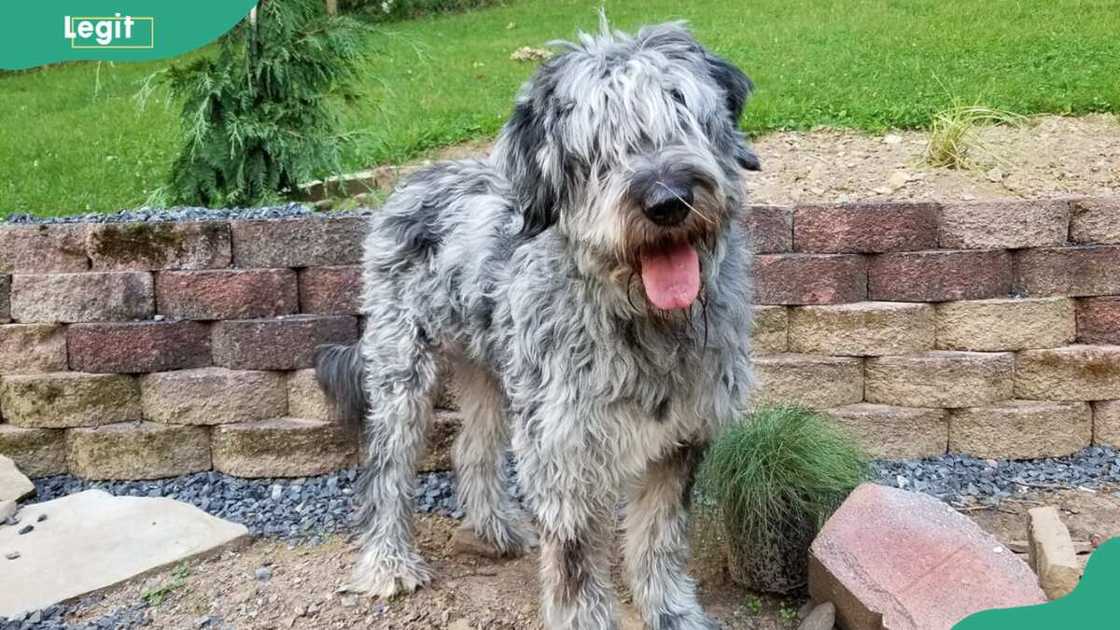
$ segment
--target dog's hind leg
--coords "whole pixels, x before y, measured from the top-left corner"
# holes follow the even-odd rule
[[[347,590],[385,598],[412,591],[430,580],[430,573],[414,546],[412,527],[416,469],[432,414],[431,394],[437,379],[437,356],[422,326],[397,309],[385,305],[368,323],[361,347],[365,364],[365,387],[368,403],[366,428],[368,439],[365,466],[361,479],[359,520],[361,531],[362,553]]]
[[[653,463],[628,496],[624,521],[624,551],[626,568],[635,605],[650,630],[710,630],[721,627],[703,612],[697,599],[695,582],[686,573],[689,556],[688,529],[688,507],[693,475],[701,457],[702,448],[683,445],[663,460]]]
[[[454,447],[454,458],[458,481],[458,500],[466,515],[463,527],[471,529],[477,537],[489,545],[499,555],[521,555],[535,543],[535,534],[526,516],[511,495],[505,466],[509,439],[509,427],[505,412],[506,402],[497,380],[487,369],[473,362],[464,360],[455,363],[463,425]]]

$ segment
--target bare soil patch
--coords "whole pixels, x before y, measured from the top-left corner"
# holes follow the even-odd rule
[[[981,148],[972,153],[978,167],[969,170],[929,167],[923,160],[929,137],[928,131],[892,132],[879,136],[849,131],[821,130],[804,133],[775,133],[760,138],[755,146],[763,164],[763,171],[746,176],[753,203],[788,204],[803,202],[843,202],[873,200],[967,201],[1004,198],[1052,198],[1056,197],[1114,195],[1120,190],[1120,118],[1114,115],[1093,115],[1078,118],[1051,116],[1030,119],[1023,127],[994,126],[978,129],[975,136]]]
[[[1045,489],[1026,495],[1020,498],[1005,500],[998,507],[975,511],[968,513],[981,527],[990,532],[1006,545],[1019,552],[1021,543],[1027,540],[1028,509],[1048,505],[1056,505],[1063,521],[1069,529],[1072,540],[1083,552],[1113,537],[1120,536],[1120,485],[1092,489],[1080,488]],[[1089,553],[1079,553],[1079,559],[1083,562],[1087,561]]]
[[[535,553],[518,559],[496,560],[456,554],[449,540],[459,521],[431,515],[417,516],[417,541],[437,576],[431,585],[411,595],[386,602],[337,592],[343,584],[358,553],[357,543],[336,536],[319,545],[298,545],[263,538],[242,549],[133,581],[110,592],[100,601],[71,614],[70,621],[88,621],[142,600],[144,593],[166,588],[164,600],[149,609],[152,628],[163,629],[236,627],[243,630],[294,629],[389,628],[413,630],[443,628],[454,630],[539,628],[537,560]],[[698,578],[705,608],[731,629],[768,630],[796,627],[795,613],[804,600],[756,597],[735,586],[726,576],[716,539],[698,541],[692,574]],[[627,628],[640,629],[632,610],[626,608]],[[624,603],[629,599],[618,570],[615,577]],[[261,580],[257,574],[263,566],[271,576]]]

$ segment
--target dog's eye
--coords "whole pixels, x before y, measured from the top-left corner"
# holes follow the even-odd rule
[[[670,95],[673,99],[673,100],[682,105],[685,105],[685,101],[684,96],[679,90],[674,88],[675,89],[670,90]]]

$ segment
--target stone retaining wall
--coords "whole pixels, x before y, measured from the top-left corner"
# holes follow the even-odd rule
[[[33,476],[70,472],[87,478],[149,478],[213,469],[241,476],[304,476],[354,463],[354,444],[333,422],[309,369],[316,344],[356,340],[360,327],[357,303],[362,217],[79,225],[0,226],[0,450]],[[911,203],[751,208],[755,263],[757,400],[795,401],[830,410],[878,456],[933,456],[951,450],[987,457],[1032,457],[1070,453],[1095,442],[1120,446],[1120,199],[944,205]],[[453,397],[442,396],[429,470],[448,466],[447,447],[458,426]]]

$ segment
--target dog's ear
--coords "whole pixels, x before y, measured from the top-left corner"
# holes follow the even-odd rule
[[[541,165],[542,151],[547,150],[547,131],[536,112],[531,99],[524,99],[516,105],[505,131],[509,142],[507,162],[517,173],[513,178],[514,191],[523,217],[522,236],[529,238],[535,237],[556,223],[558,219],[558,196],[555,185],[545,176]]]
[[[734,157],[739,166],[745,170],[752,171],[762,171],[760,160],[747,139],[742,137],[736,144]]]
[[[705,56],[713,80],[719,85],[725,94],[726,104],[733,125],[737,128],[748,98],[755,88],[750,78],[736,66],[725,59],[707,52]],[[735,160],[744,170],[757,171],[761,170],[761,162],[747,139],[740,134],[735,149]]]
[[[754,88],[754,84],[748,76],[736,66],[725,59],[707,52],[705,56],[712,79],[720,86],[725,95],[726,105],[733,123],[737,126],[745,107],[747,100]]]

